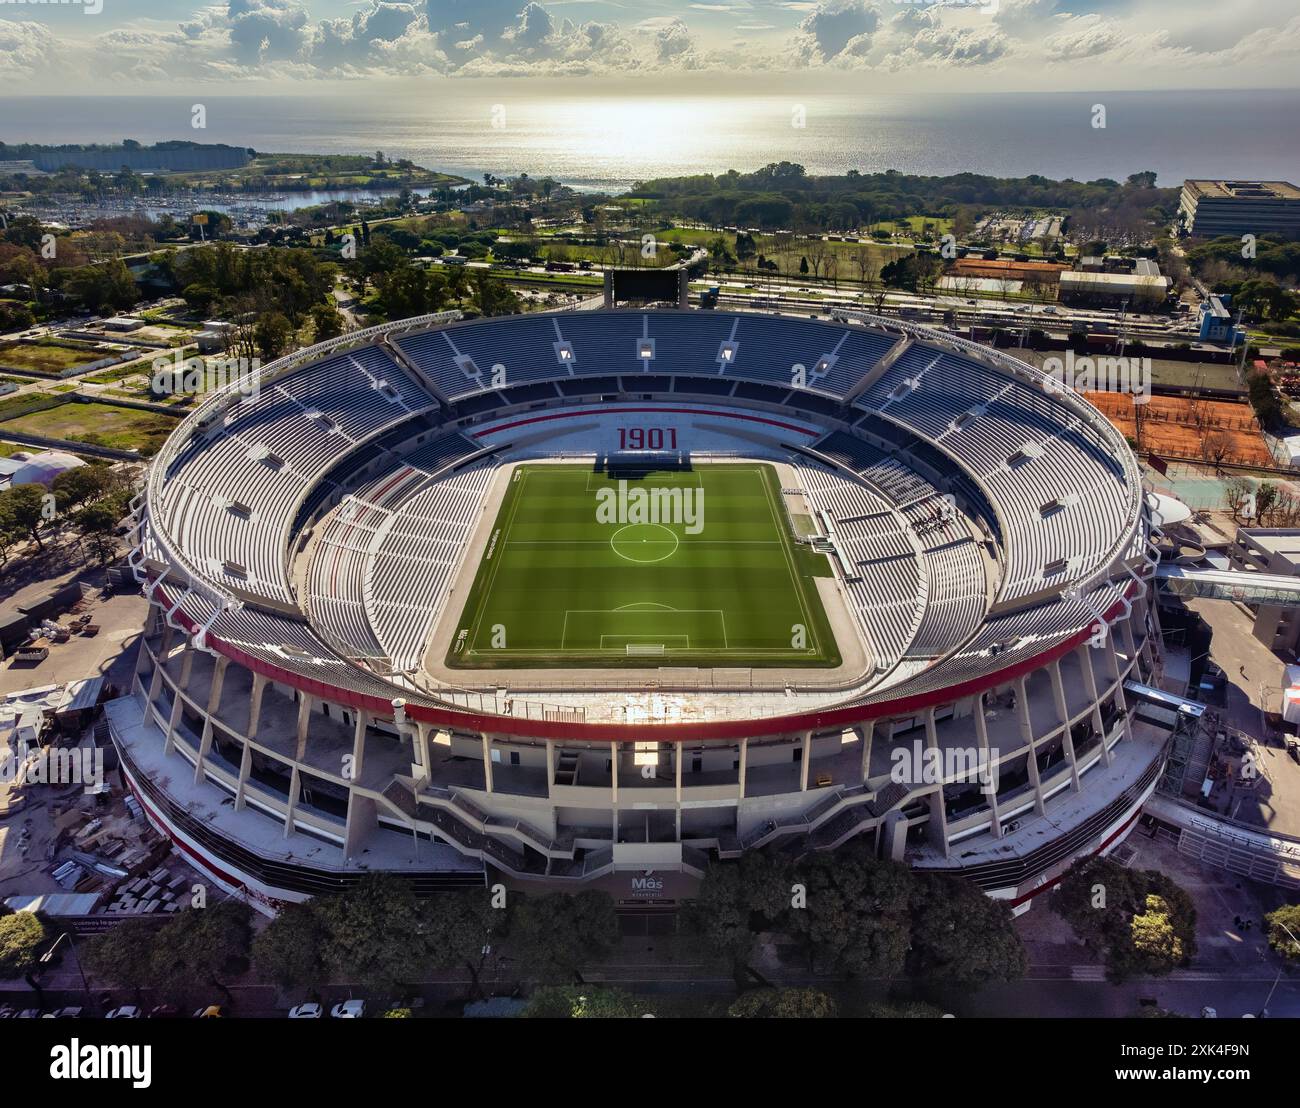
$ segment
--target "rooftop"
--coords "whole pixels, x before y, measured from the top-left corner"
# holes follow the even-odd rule
[[[1198,193],[1204,198],[1230,200],[1255,200],[1260,199],[1300,201],[1300,188],[1290,182],[1280,181],[1260,181],[1192,180],[1188,179],[1184,187]]]

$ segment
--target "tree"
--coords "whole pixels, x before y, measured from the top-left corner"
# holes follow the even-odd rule
[[[132,919],[89,937],[78,949],[87,975],[103,983],[134,990],[139,1000],[140,990],[156,984],[153,954],[157,927],[150,920]]]
[[[1266,915],[1265,920],[1269,927],[1268,933],[1270,946],[1289,961],[1300,961],[1300,903],[1281,907]]]
[[[41,486],[34,484],[25,484],[0,492],[0,519],[8,520],[8,526],[28,536],[36,543],[38,550],[44,550],[41,529],[51,518],[47,511],[46,490]]]
[[[225,900],[211,906],[187,909],[178,913],[158,931],[153,941],[153,975],[160,985],[188,996],[193,992],[215,987],[224,993],[229,1002],[231,996],[224,980],[245,970],[251,936],[251,910],[246,903],[236,900]]]
[[[104,501],[84,507],[74,515],[73,521],[78,533],[85,542],[94,560],[102,564],[113,560],[117,554],[116,526],[122,514],[111,501]]]
[[[835,1018],[838,1014],[838,1006],[833,998],[814,988],[773,988],[753,990],[745,993],[728,1007],[728,1016],[738,1018]]]
[[[729,960],[738,988],[748,984],[749,962],[757,933],[766,925],[766,921],[780,916],[788,903],[790,880],[785,868],[761,853],[744,854],[739,863],[717,863],[710,866],[694,898],[683,905],[682,924],[701,938],[712,952]]]
[[[911,902],[911,948],[907,956],[908,972],[915,977],[975,987],[996,981],[1011,981],[1022,977],[1027,967],[1027,957],[1006,903],[989,897],[971,881],[958,877],[918,872]]]
[[[513,290],[500,279],[480,270],[475,273],[473,279],[473,290],[474,302],[483,316],[491,316],[520,313],[521,308],[520,300]]]
[[[60,512],[65,514],[73,512],[84,505],[98,500],[109,491],[113,484],[111,472],[106,465],[86,465],[67,470],[57,475],[50,485]]]
[[[0,979],[12,978],[29,974],[38,965],[38,952],[46,938],[46,928],[33,912],[19,911],[0,918]]]
[[[1164,898],[1150,893],[1146,898],[1144,912],[1134,915],[1130,923],[1131,943],[1136,959],[1156,967],[1155,972],[1159,972],[1159,967],[1167,964],[1172,969],[1184,960],[1185,952],[1182,942],[1176,930],[1170,905]]]
[[[1202,455],[1204,459],[1214,465],[1217,471],[1232,452],[1232,440],[1226,432],[1220,430],[1211,432],[1202,439]]]
[[[254,342],[260,356],[268,360],[275,359],[287,352],[293,339],[293,328],[287,317],[282,312],[269,312],[257,320],[253,332]]]
[[[1224,488],[1225,504],[1231,512],[1235,520],[1240,520],[1242,512],[1250,501],[1253,491],[1253,485],[1243,478],[1235,477],[1225,483]]]
[[[1130,870],[1102,857],[1074,867],[1062,880],[1051,901],[1052,908],[1067,921],[1089,949],[1105,957],[1108,979],[1118,982],[1133,976],[1163,975],[1192,959],[1196,950],[1196,910],[1188,894],[1162,872],[1151,870]]]
[[[882,861],[855,853],[841,852],[835,854],[817,853],[803,860],[794,872],[794,880],[806,887],[806,907],[793,906],[784,913],[780,926],[803,944],[812,967],[820,971],[845,973],[873,977],[891,977],[903,971],[908,944],[908,911],[913,878],[907,867],[894,861]]]
[[[649,1014],[649,1005],[623,990],[612,988],[568,985],[543,987],[535,991],[521,1015],[526,1018],[636,1018]]]
[[[510,948],[516,959],[532,977],[545,981],[572,981],[590,960],[600,958],[612,948],[618,937],[618,924],[612,901],[606,893],[585,890],[577,894],[551,893],[523,898],[511,923]]]
[[[68,274],[63,279],[63,291],[77,299],[90,311],[121,310],[130,307],[139,299],[139,291],[129,271],[121,259],[115,259],[101,265],[91,265],[57,272]]]
[[[343,315],[331,304],[318,304],[312,308],[310,313],[313,326],[313,342],[320,342],[340,336],[343,332],[344,322]]]
[[[253,940],[251,953],[253,962],[260,976],[271,979],[283,988],[307,987],[321,981],[325,976],[321,953],[327,934],[316,900],[303,903],[287,903],[277,915]]]
[[[471,975],[471,997],[480,996],[479,976],[484,958],[484,951],[495,935],[504,929],[505,913],[492,905],[490,895],[480,888],[442,893],[423,902],[421,906],[423,945],[432,964],[445,967],[464,965]]]
[[[369,874],[351,889],[337,896],[319,898],[317,910],[326,935],[319,950],[325,972],[335,979],[358,983],[374,989],[388,990],[417,977],[421,970],[420,915],[416,899],[407,883],[389,875]]]

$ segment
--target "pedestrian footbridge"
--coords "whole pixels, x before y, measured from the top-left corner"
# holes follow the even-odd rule
[[[1174,564],[1162,565],[1157,568],[1156,577],[1163,589],[1181,597],[1197,597],[1290,607],[1300,607],[1300,577],[1296,577],[1250,572],[1191,568]]]

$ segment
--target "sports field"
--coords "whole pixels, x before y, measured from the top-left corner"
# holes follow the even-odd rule
[[[586,465],[524,465],[514,472],[448,652],[447,665],[456,668],[723,666],[728,667],[834,667],[841,660],[812,578],[831,575],[826,559],[792,540],[774,468],[759,464],[721,464],[635,474],[606,474]]]

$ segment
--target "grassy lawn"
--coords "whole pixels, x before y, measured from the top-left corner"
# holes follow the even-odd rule
[[[17,342],[0,348],[0,365],[47,374],[57,374],[66,369],[91,363],[107,356],[100,352],[47,342]]]
[[[770,465],[722,465],[611,475],[580,465],[534,465],[517,468],[466,604],[446,664],[456,668],[637,667],[667,665],[764,667],[781,666],[826,667],[839,665],[840,657],[813,579],[830,571],[823,557],[794,542],[781,503],[776,472]],[[661,511],[636,512],[638,498],[654,494]]]
[[[7,421],[1,426],[31,434],[65,439],[122,450],[137,450],[141,456],[150,457],[156,452],[177,424],[178,417],[97,402],[87,403],[68,402],[42,411],[32,412]]]

